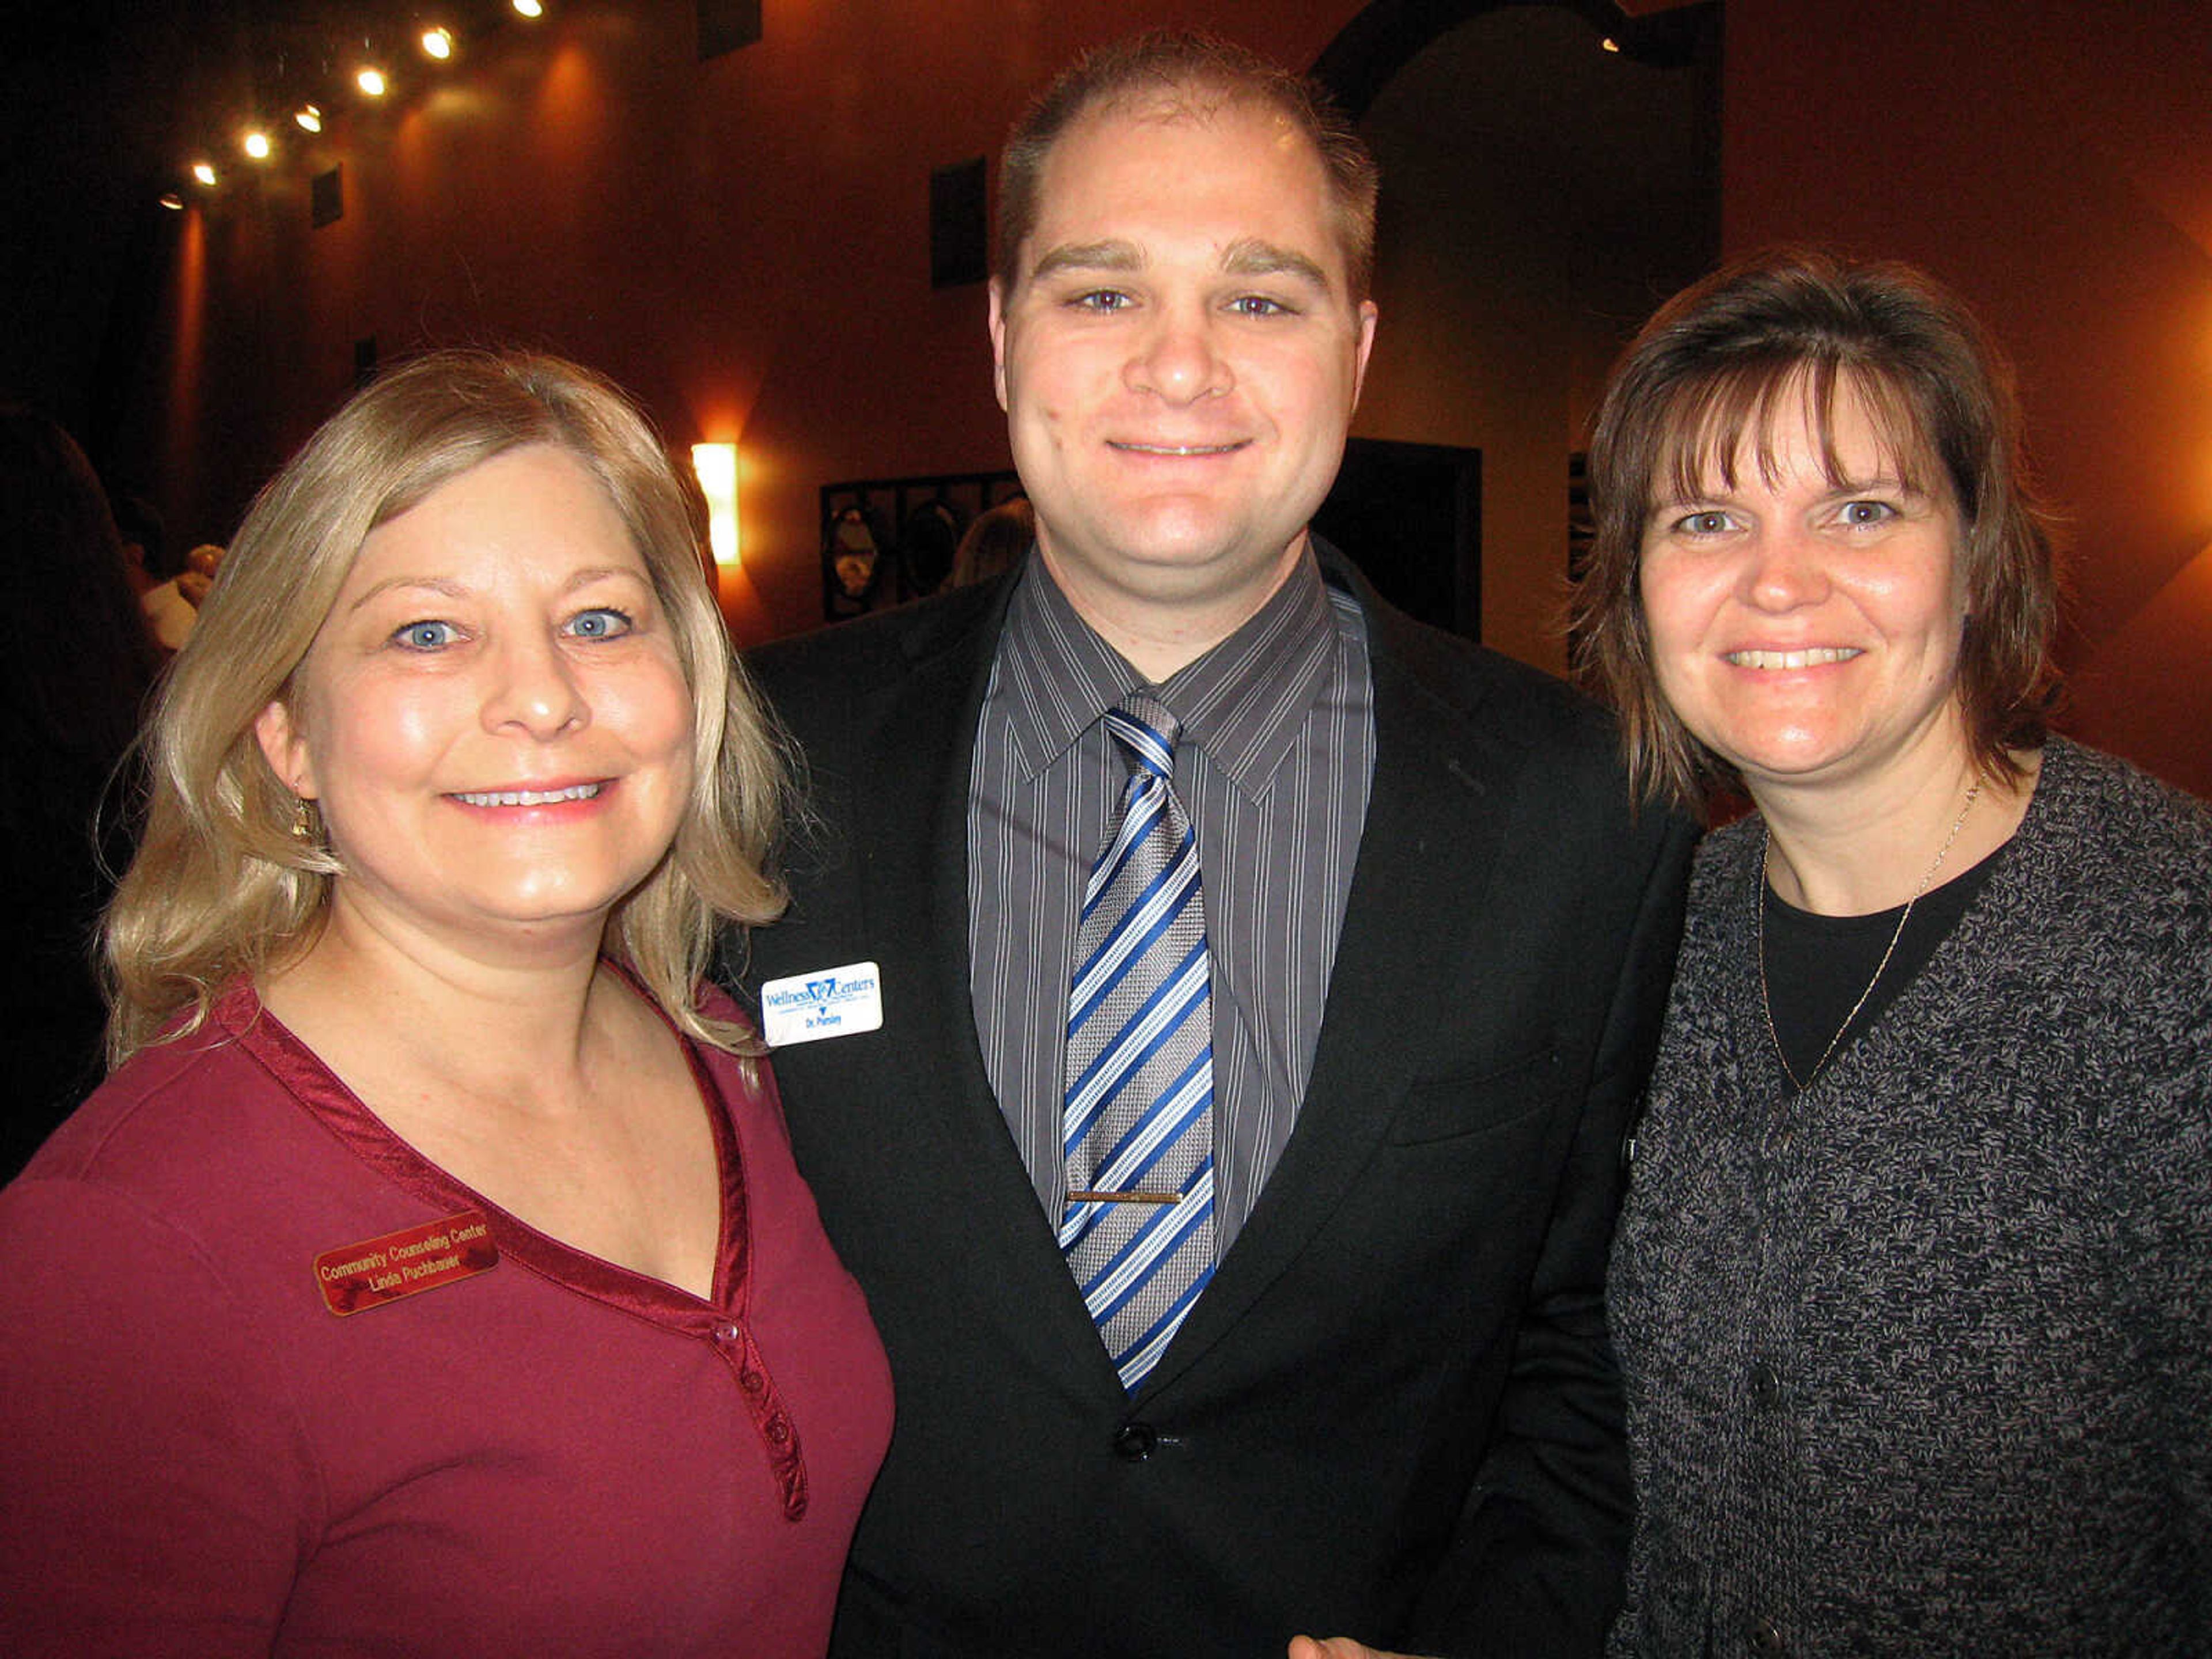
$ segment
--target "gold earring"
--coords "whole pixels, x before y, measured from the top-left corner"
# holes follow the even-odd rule
[[[290,833],[295,841],[312,848],[320,842],[320,827],[318,811],[313,799],[303,797],[295,797]]]

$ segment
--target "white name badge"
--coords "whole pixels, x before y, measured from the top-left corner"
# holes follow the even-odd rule
[[[875,962],[864,962],[765,982],[761,990],[761,1008],[763,1040],[773,1048],[875,1030],[883,1024],[879,970]]]

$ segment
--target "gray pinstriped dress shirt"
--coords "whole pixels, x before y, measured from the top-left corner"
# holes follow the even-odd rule
[[[1325,585],[1310,549],[1283,586],[1238,631],[1157,689],[1182,724],[1175,783],[1198,834],[1213,980],[1217,1249],[1227,1249],[1291,1135],[1310,1072],[1372,781],[1375,746],[1372,690],[1364,621],[1353,599]],[[1099,718],[1143,678],[1080,619],[1032,553],[1000,640],[974,748],[968,819],[971,1000],[988,1075],[1046,1212],[1057,1220],[1066,1184],[1060,1145],[1067,1003],[1079,897],[1115,813],[1127,765]]]

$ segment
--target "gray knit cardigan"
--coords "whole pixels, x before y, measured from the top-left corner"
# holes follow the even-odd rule
[[[2212,811],[2111,758],[2054,738],[2027,816],[1981,896],[1898,1000],[1796,1099],[1787,1098],[1763,1012],[1754,943],[1763,835],[1755,818],[1712,836],[1699,853],[1682,952],[1612,1267],[1608,1306],[1626,1381],[1638,1510],[1626,1599],[1609,1651],[1619,1654],[2212,1655]]]

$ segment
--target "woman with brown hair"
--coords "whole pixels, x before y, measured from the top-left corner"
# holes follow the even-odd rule
[[[782,788],[776,747],[731,659],[702,572],[698,509],[641,416],[597,376],[553,359],[453,352],[420,359],[371,386],[327,424],[257,500],[161,694],[149,744],[153,798],[146,836],[106,921],[115,1072],[0,1200],[1,1648],[11,1654],[820,1653],[848,1540],[889,1432],[888,1374],[862,1299],[832,1253],[791,1159],[771,1079],[738,1010],[701,981],[718,925],[770,921],[781,896],[762,870]]]
[[[1739,791],[1756,810],[1705,841],[1613,1264],[1607,1302],[1627,1386],[1638,1512],[1619,1653],[2197,1654],[2212,1643],[2212,817],[2198,802],[2045,730],[2057,586],[2050,533],[2021,477],[2018,414],[2002,365],[1959,303],[1918,272],[1788,249],[1727,269],[1668,302],[1630,346],[1601,404],[1590,457],[1596,547],[1577,605],[1581,668],[1618,706],[1633,769],[1654,792],[1697,808]]]

